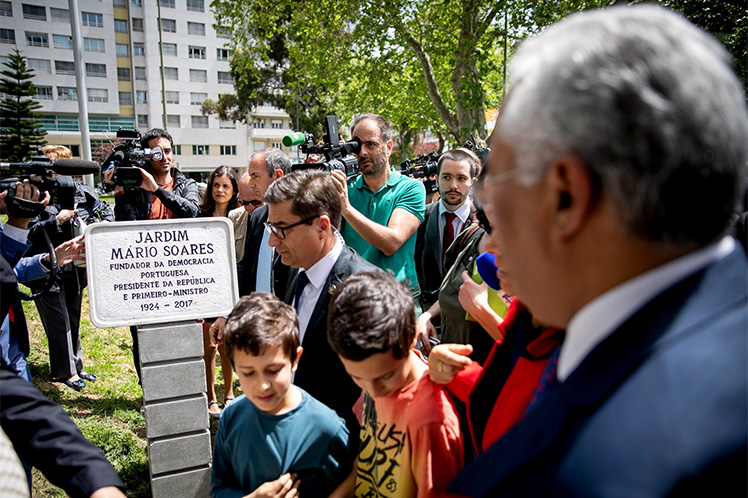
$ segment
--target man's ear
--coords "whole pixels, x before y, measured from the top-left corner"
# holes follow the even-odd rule
[[[553,225],[557,234],[563,239],[574,235],[581,229],[596,205],[598,197],[597,187],[593,175],[585,163],[575,155],[564,155],[557,158],[550,166],[546,179],[547,183],[550,188],[550,197],[549,201],[553,210]]]
[[[392,151],[393,147],[393,142],[391,139],[387,141],[385,145],[386,145],[386,149],[389,155]]]
[[[274,178],[277,179],[278,179],[285,175],[284,174],[283,170],[279,169],[276,169],[274,172]]]
[[[296,351],[296,358],[292,366],[291,371],[294,372],[297,370],[299,361],[301,356],[303,352],[303,347],[299,346]]]
[[[331,223],[328,215],[323,214],[319,218],[318,226],[319,228],[319,232],[321,237],[325,237],[331,229]]]

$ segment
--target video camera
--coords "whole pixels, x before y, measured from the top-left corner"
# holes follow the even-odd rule
[[[138,168],[144,167],[146,160],[161,161],[163,157],[163,150],[158,147],[151,149],[141,147],[141,133],[136,130],[127,130],[120,128],[116,134],[116,138],[122,142],[115,147],[112,152],[102,164],[102,173],[114,167],[113,184],[128,188],[138,188],[142,182],[142,173]]]
[[[27,180],[40,190],[40,199],[44,198],[46,192],[50,193],[50,205],[58,205],[65,209],[74,209],[74,203],[75,185],[71,176],[92,174],[100,172],[98,164],[94,162],[75,159],[65,159],[51,160],[44,156],[35,156],[30,161],[7,163],[0,163],[0,192],[8,191],[5,201],[9,215],[21,218],[35,218],[45,209],[43,204],[25,199],[16,198],[16,183]]]
[[[340,142],[340,136],[338,130],[338,119],[336,115],[328,115],[325,119],[325,129],[326,133],[323,137],[323,145],[315,145],[312,134],[299,132],[284,136],[283,143],[287,148],[296,145],[300,146],[301,152],[308,155],[313,154],[322,154],[325,158],[325,162],[314,162],[297,164],[292,166],[292,171],[311,169],[317,169],[329,172],[340,170],[351,176],[358,173],[358,159],[352,154],[359,154],[361,147],[360,139],[354,137],[351,142]]]

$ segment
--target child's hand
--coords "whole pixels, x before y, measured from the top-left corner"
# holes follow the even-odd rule
[[[296,474],[285,473],[276,480],[266,482],[244,498],[293,498],[299,496],[298,490],[300,483],[296,478]]]

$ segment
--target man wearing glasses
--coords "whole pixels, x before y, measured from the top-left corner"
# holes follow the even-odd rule
[[[294,383],[334,410],[349,422],[355,421],[352,408],[360,394],[360,390],[346,373],[338,357],[329,346],[327,339],[327,315],[331,294],[344,278],[352,274],[363,272],[380,271],[377,267],[363,259],[355,250],[346,245],[339,232],[342,204],[330,174],[316,170],[306,170],[282,177],[271,185],[265,195],[265,200],[268,204],[268,221],[265,225],[270,234],[268,243],[275,249],[283,264],[299,270],[292,273],[284,300],[288,303],[294,305],[298,313],[301,344],[304,350],[295,374]]]

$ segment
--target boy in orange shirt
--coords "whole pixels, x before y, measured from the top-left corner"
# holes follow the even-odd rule
[[[354,409],[361,425],[359,453],[356,466],[355,497],[377,496],[428,497],[443,493],[464,464],[463,443],[457,412],[446,391],[429,378],[427,363],[413,347],[415,342],[415,318],[413,301],[409,290],[392,276],[385,273],[361,273],[346,278],[333,294],[329,310],[328,340],[354,382],[364,390]]]

